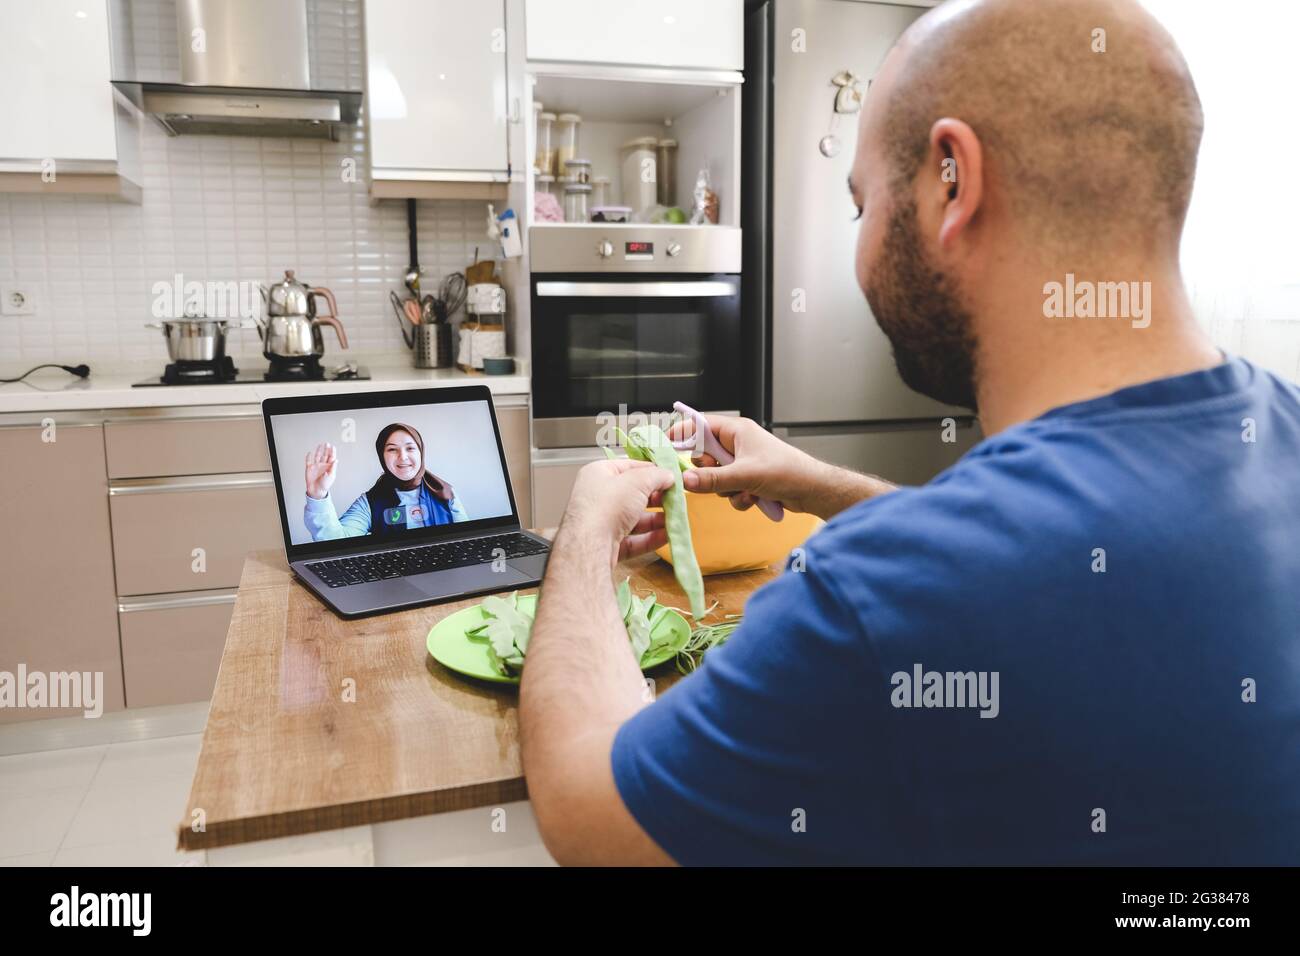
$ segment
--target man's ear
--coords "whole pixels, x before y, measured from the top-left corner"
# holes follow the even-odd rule
[[[969,125],[959,119],[943,118],[933,124],[930,134],[929,149],[933,169],[938,170],[932,193],[940,205],[938,240],[941,249],[948,250],[963,236],[983,201],[982,147],[978,138]]]

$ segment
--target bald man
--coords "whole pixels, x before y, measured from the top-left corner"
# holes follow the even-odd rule
[[[762,495],[830,520],[807,544],[803,560],[750,598],[742,627],[691,676],[649,705],[614,602],[613,562],[664,543],[660,521],[644,511],[671,479],[652,465],[602,461],[581,471],[550,559],[520,695],[524,766],[541,833],[557,860],[576,863],[1181,864],[1300,864],[1300,391],[1241,359],[1221,354],[1197,327],[1180,277],[1179,240],[1192,187],[1202,119],[1194,84],[1172,39],[1135,3],[1121,0],[956,0],[919,18],[885,60],[865,102],[850,187],[861,216],[856,275],[907,384],[925,395],[977,409],[986,439],[924,488],[899,488],[813,460],[745,420],[710,420],[736,463],[688,472],[688,489],[726,494],[742,509]]]

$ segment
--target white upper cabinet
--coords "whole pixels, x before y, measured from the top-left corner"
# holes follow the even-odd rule
[[[504,0],[419,0],[366,0],[367,106],[364,122],[369,129],[372,188],[376,196],[407,195],[394,182],[495,183],[508,181],[507,61]],[[409,195],[429,195],[412,186]]]
[[[46,159],[114,162],[117,158],[114,90],[112,85],[107,4],[102,0],[0,0],[0,87],[7,92],[0,103],[0,159],[41,161]]]
[[[744,0],[530,0],[526,0],[527,58],[531,60],[737,71],[743,69]]]
[[[0,191],[11,192],[98,194],[140,200],[140,114],[111,86],[113,57],[108,0],[0,0],[0,88],[7,93],[0,101]]]

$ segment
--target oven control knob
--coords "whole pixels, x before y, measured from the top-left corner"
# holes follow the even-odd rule
[[[602,240],[597,243],[596,248],[597,253],[600,258],[608,258],[613,255],[614,249],[613,244],[608,240]]]
[[[681,244],[676,241],[671,241],[667,243],[666,250],[668,257],[676,257],[681,252]]]

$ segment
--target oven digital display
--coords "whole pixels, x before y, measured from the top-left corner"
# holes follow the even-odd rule
[[[654,250],[654,245],[652,242],[640,241],[629,241],[625,243],[625,256],[652,257]]]

